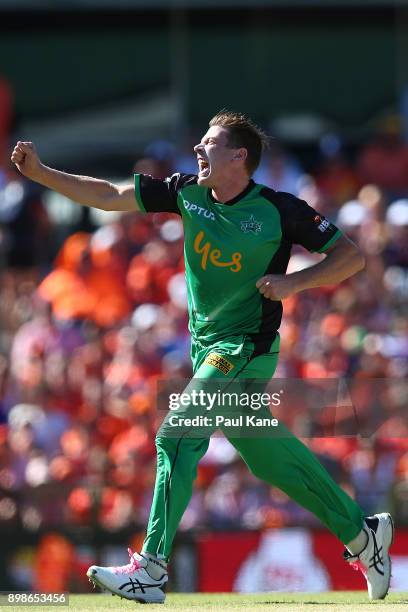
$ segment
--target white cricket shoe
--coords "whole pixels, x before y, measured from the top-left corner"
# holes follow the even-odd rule
[[[389,513],[381,513],[364,519],[365,525],[363,528],[367,535],[368,539],[366,546],[358,555],[352,555],[347,549],[344,553],[344,558],[351,564],[354,569],[359,570],[364,574],[367,583],[369,600],[384,599],[388,592],[390,584],[391,574],[391,561],[388,551],[393,541],[394,535],[394,528],[392,518]]]
[[[114,594],[127,599],[137,601],[141,603],[163,603],[165,598],[165,585],[168,580],[167,568],[158,561],[153,563],[163,569],[162,574],[158,579],[152,578],[147,569],[148,565],[153,562],[138,554],[134,553],[129,547],[128,551],[130,558],[129,564],[123,566],[113,567],[103,567],[92,565],[87,571],[88,578],[96,585],[108,590]]]

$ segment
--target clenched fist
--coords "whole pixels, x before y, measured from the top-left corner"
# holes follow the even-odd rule
[[[42,165],[37,153],[35,146],[32,142],[24,142],[18,141],[11,155],[11,160],[16,166],[21,173],[29,179],[36,180],[42,167]]]
[[[275,301],[279,301],[285,299],[290,295],[297,292],[299,288],[296,283],[294,274],[286,275],[274,275],[270,274],[263,277],[257,281],[256,286],[264,297]]]

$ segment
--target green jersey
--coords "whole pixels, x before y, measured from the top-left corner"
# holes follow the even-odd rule
[[[323,252],[342,234],[335,226],[303,201],[289,194],[275,191],[251,180],[245,191],[226,203],[219,203],[214,199],[211,189],[198,185],[196,175],[175,174],[163,181],[145,175],[135,174],[135,196],[141,208],[148,212],[172,212],[181,215],[184,228],[184,251],[188,297],[189,327],[193,339],[207,343],[233,336],[249,336],[254,343],[256,355],[267,352],[276,336],[282,318],[282,304],[263,297],[255,284],[265,274],[285,274],[289,260],[292,244],[301,244],[310,251]]]

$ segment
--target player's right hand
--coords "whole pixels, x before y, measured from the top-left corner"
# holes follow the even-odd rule
[[[11,156],[11,160],[22,174],[28,178],[35,180],[40,170],[42,165],[37,153],[35,146],[32,142],[26,142],[18,141],[14,148]]]

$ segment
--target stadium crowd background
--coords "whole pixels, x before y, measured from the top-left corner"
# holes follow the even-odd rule
[[[148,516],[155,473],[154,436],[158,420],[155,403],[156,383],[161,378],[188,378],[191,373],[180,218],[169,214],[112,214],[96,224],[85,211],[67,237],[53,220],[47,192],[19,176],[4,156],[0,176],[0,256],[2,279],[0,290],[0,533],[41,534],[31,575],[24,570],[24,549],[19,550],[9,568],[10,584],[51,590],[85,588],[71,566],[86,567],[92,553],[75,549],[66,534],[76,531],[91,545],[94,530],[112,534],[142,534]],[[278,378],[388,378],[405,380],[408,370],[408,320],[406,316],[408,281],[408,148],[401,136],[399,119],[394,117],[350,156],[344,152],[338,139],[329,133],[321,141],[314,170],[306,174],[298,158],[274,144],[254,178],[276,189],[293,192],[340,225],[359,245],[367,258],[366,270],[341,285],[300,293],[285,300]],[[232,447],[221,437],[212,439],[209,451],[201,463],[191,504],[182,519],[181,530],[190,537],[206,529],[256,529],[292,525],[318,526],[315,518],[281,493],[252,477]],[[408,425],[400,415],[407,397],[398,392],[375,437],[309,437],[307,441],[333,475],[369,513],[391,510],[398,525],[408,525]],[[131,170],[163,178],[175,171],[195,172],[195,157],[177,152],[170,143],[153,142]],[[289,270],[308,265],[319,258],[295,247]],[[302,411],[292,420],[293,429],[302,434]],[[66,562],[53,565],[53,551]]]

